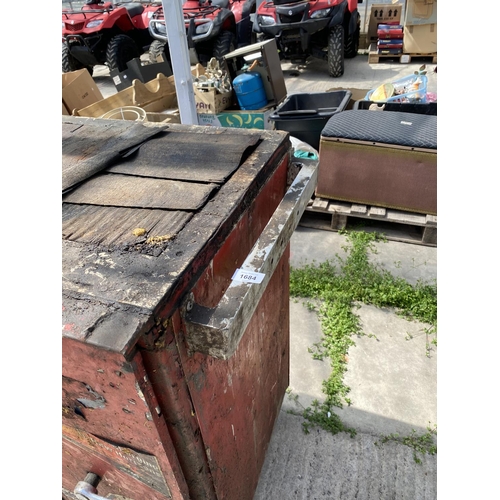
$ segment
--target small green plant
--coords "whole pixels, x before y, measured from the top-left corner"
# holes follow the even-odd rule
[[[306,408],[302,414],[305,419],[306,420],[302,423],[303,429],[306,434],[310,433],[310,429],[315,426],[318,426],[334,434],[341,432],[349,433],[351,437],[355,437],[356,433],[355,429],[346,427],[342,422],[339,416],[334,412],[333,412],[331,407],[327,402],[321,403],[317,400],[313,400],[311,407]]]
[[[300,402],[298,398],[298,394],[292,394],[292,390],[288,387],[287,391],[289,399],[293,401],[300,410],[301,411],[287,410],[288,413],[301,416],[305,419],[302,423],[303,431],[309,435],[311,427],[318,426],[334,434],[341,432],[349,433],[353,438],[356,434],[355,429],[346,427],[342,422],[339,416],[329,407],[327,403],[321,403],[316,399],[312,402],[310,407],[305,408]]]
[[[310,302],[306,302],[305,304],[306,308],[310,311],[314,311],[316,310],[316,306],[312,303]]]
[[[332,369],[330,377],[323,382],[324,402],[316,402],[301,412],[305,420],[304,429],[307,433],[312,426],[318,426],[335,433],[342,431],[349,432],[352,437],[354,430],[345,428],[333,410],[351,402],[348,396],[350,389],[343,381],[347,363],[348,349],[355,344],[353,337],[365,335],[361,328],[359,318],[354,311],[362,303],[380,307],[393,308],[397,314],[409,320],[416,320],[430,325],[426,335],[437,337],[437,283],[424,283],[420,281],[413,286],[401,278],[395,277],[388,271],[370,261],[368,252],[377,253],[375,243],[388,241],[380,233],[340,230],[346,237],[348,243],[342,247],[347,256],[337,254],[335,262],[328,261],[318,264],[314,263],[300,268],[291,268],[290,281],[290,293],[292,297],[319,301],[321,305],[316,307],[323,331],[322,340],[309,349],[314,359],[322,360],[329,359]],[[306,302],[311,311],[310,302]],[[377,337],[371,333],[368,337]],[[427,348],[426,355],[431,351]]]
[[[434,427],[428,426],[425,434],[418,435],[413,428],[409,436],[401,436],[398,434],[391,434],[382,438],[380,444],[390,441],[394,441],[412,448],[414,461],[419,464],[423,463],[419,455],[426,455],[424,454],[435,455],[437,452],[437,446],[435,438],[437,434],[437,427],[435,424]],[[378,442],[374,444],[378,444]]]

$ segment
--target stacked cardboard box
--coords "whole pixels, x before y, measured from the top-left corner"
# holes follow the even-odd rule
[[[393,3],[389,4],[372,4],[370,14],[368,29],[368,35],[367,40],[369,44],[377,44],[380,38],[378,31],[380,25],[384,25],[399,26],[401,22],[401,15],[403,4],[399,3],[395,4]]]
[[[402,53],[403,49],[403,38],[404,34],[403,30],[403,26],[398,23],[390,23],[386,24],[378,24],[377,34],[378,38],[377,44],[378,54],[393,54],[397,55]]]
[[[437,54],[437,0],[407,0],[405,13],[404,28],[404,53],[411,54]]]

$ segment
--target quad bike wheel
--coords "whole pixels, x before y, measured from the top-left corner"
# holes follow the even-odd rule
[[[214,51],[213,56],[220,62],[222,62],[225,55],[231,52],[236,49],[236,39],[234,34],[230,31],[222,31],[217,38],[214,45]]]
[[[356,56],[359,48],[360,28],[359,23],[356,30],[350,35],[346,37],[344,51],[344,58],[352,58]]]
[[[244,37],[244,43],[245,45],[258,43],[257,42],[257,35],[258,34],[253,31],[253,23],[251,19],[250,20],[248,24],[247,31],[247,32]],[[253,7],[250,16],[254,16],[256,15],[255,11],[255,7]],[[239,40],[240,45],[241,44],[241,40]]]
[[[121,73],[127,69],[127,62],[135,58],[140,57],[140,54],[137,46],[133,40],[126,35],[120,34],[113,37],[107,46],[106,55],[106,62],[110,70],[117,70]]]
[[[342,25],[336,25],[330,30],[328,41],[328,70],[331,77],[341,77],[344,72],[344,30]]]
[[[163,61],[167,62],[172,66],[171,62],[170,53],[166,44],[166,43],[160,40],[154,40],[151,44],[149,50],[149,60],[151,64],[157,63],[160,55],[163,57]]]
[[[76,71],[80,69],[86,68],[89,72],[92,77],[93,71],[93,67],[84,65],[70,54],[69,48],[67,44],[63,43],[62,46],[62,72],[65,73]]]

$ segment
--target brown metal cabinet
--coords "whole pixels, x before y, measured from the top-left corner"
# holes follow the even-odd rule
[[[73,117],[62,117],[63,166],[62,242],[63,248],[62,425],[63,497],[75,499],[75,487],[83,499],[116,495],[133,500],[194,499],[252,500],[270,437],[289,379],[289,241],[316,184],[317,162],[306,160],[294,161],[288,136],[283,132],[175,125],[145,125],[134,122]]]

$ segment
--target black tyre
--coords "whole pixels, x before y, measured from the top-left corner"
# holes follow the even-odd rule
[[[344,72],[344,30],[342,25],[336,25],[331,30],[329,34],[328,45],[328,69],[331,77],[341,77]]]
[[[166,44],[167,43],[160,40],[154,40],[151,44],[149,50],[149,60],[151,64],[155,64],[155,63],[159,62],[159,56],[163,57],[163,61],[167,62],[171,65],[170,53]]]
[[[356,56],[358,52],[359,47],[360,29],[360,25],[358,24],[356,29],[351,35],[346,37],[344,49],[344,58],[352,58]]]
[[[238,42],[238,46],[243,47],[247,45],[257,43],[257,33],[253,31],[253,25],[252,16],[255,16],[255,7],[253,7],[248,19],[244,21],[242,19],[241,23],[244,23],[245,28],[242,28],[242,32],[239,35],[237,42]]]
[[[66,73],[79,70],[85,68],[89,71],[91,77],[93,73],[93,68],[89,66],[85,66],[79,61],[72,56],[70,52],[67,44],[63,43],[62,46],[62,72]]]
[[[106,56],[106,63],[111,71],[112,70],[116,69],[120,72],[127,70],[127,62],[135,58],[140,57],[139,49],[133,40],[126,35],[120,34],[112,38],[107,47]]]
[[[230,31],[222,31],[218,36],[215,42],[213,56],[220,62],[222,62],[225,55],[231,52],[236,49],[236,39],[234,34]]]

